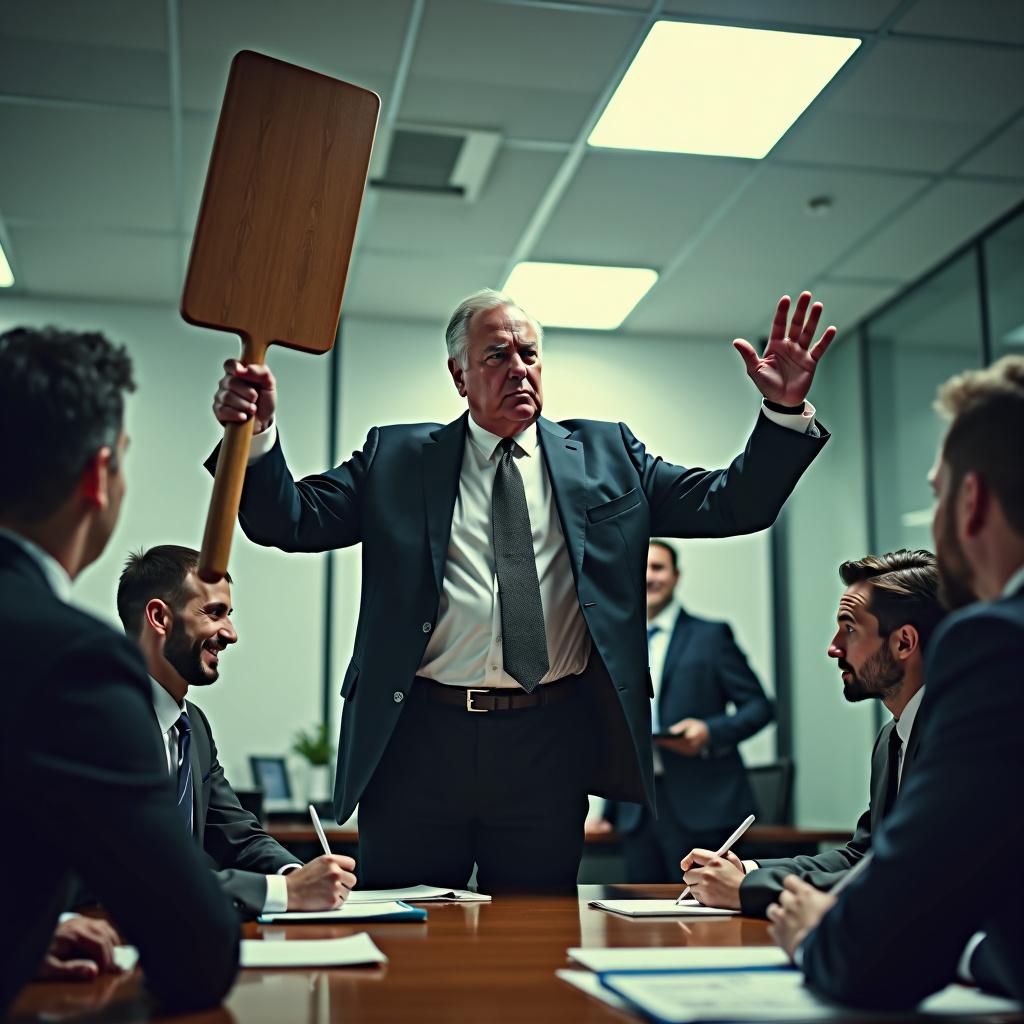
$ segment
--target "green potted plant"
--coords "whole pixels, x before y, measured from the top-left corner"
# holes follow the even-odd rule
[[[306,801],[313,804],[331,799],[330,766],[333,749],[328,734],[328,727],[326,723],[321,723],[308,730],[302,730],[297,733],[291,750],[303,758],[307,768]]]

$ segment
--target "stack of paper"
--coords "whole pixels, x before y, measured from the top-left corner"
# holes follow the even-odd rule
[[[387,958],[366,933],[359,933],[348,937],[336,939],[267,941],[257,940],[241,940],[241,968],[311,967],[328,967],[357,966],[387,963]]]
[[[427,919],[427,912],[421,908],[417,908],[400,901],[361,903],[350,899],[338,909],[318,911],[293,911],[261,915],[257,921],[262,924],[331,923],[344,923],[378,921],[422,921]]]
[[[770,967],[786,968],[790,966],[788,955],[777,946],[743,947],[704,947],[675,946],[671,947],[609,948],[570,948],[566,954],[576,963],[597,973],[612,972],[717,969],[748,969]]]
[[[491,902],[491,896],[460,889],[446,889],[423,885],[398,889],[378,890],[354,890],[347,899],[347,904],[359,904],[397,901],[410,902]]]
[[[632,900],[598,900],[589,902],[591,907],[630,917],[710,917],[739,915],[739,911],[704,906],[691,898],[678,904],[674,899],[634,899]]]

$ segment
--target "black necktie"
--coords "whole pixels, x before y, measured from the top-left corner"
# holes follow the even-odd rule
[[[183,711],[176,724],[179,735],[179,756],[177,776],[177,800],[178,808],[190,836],[193,831],[193,783],[190,754],[190,739],[191,727],[187,712]]]
[[[888,816],[892,809],[896,798],[899,786],[899,769],[902,746],[902,740],[895,725],[890,733],[888,741],[888,775],[886,795],[883,811],[883,818]]]
[[[544,620],[530,523],[523,481],[512,452],[514,441],[506,437],[501,442],[492,495],[492,537],[501,611],[503,664],[505,671],[514,678],[525,691],[532,692],[549,668]]]

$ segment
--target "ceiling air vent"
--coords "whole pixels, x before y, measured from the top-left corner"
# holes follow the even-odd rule
[[[409,126],[395,128],[384,161],[384,171],[371,178],[371,186],[384,189],[456,196],[474,202],[484,184],[501,142],[501,135],[496,132],[422,126]]]

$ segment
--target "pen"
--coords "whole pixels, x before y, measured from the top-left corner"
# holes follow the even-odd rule
[[[331,855],[331,851],[328,844],[322,825],[314,805],[310,803],[309,811],[312,822],[325,855]]]
[[[721,857],[728,853],[732,846],[736,843],[755,820],[755,815],[749,815],[719,849],[715,855],[717,857]],[[690,892],[690,887],[688,884],[681,894],[675,901],[676,905],[680,904]]]

